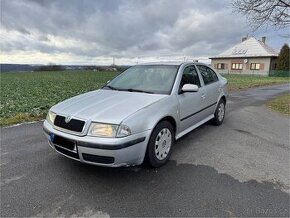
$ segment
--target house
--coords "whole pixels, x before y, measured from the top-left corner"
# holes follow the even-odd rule
[[[248,38],[242,38],[242,41],[231,48],[227,50],[216,56],[210,58],[211,60],[211,64],[219,73],[228,74],[230,73],[235,74],[250,74],[265,75],[269,75],[270,70],[274,70],[276,67],[276,61],[278,56],[277,52],[266,44],[266,37],[262,37],[260,41],[252,37]]]

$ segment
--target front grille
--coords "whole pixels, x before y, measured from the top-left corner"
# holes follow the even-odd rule
[[[94,155],[83,153],[82,154],[83,158],[86,162],[87,161],[98,163],[105,164],[110,164],[114,163],[114,157],[102,156]]]
[[[65,138],[55,135],[53,138],[53,141],[52,142],[57,145],[70,150],[72,151],[76,150],[75,147],[75,142],[69,140]]]
[[[75,119],[71,119],[69,122],[65,122],[65,117],[63,116],[57,115],[54,122],[54,125],[61,128],[72,131],[81,133],[85,124],[85,121]]]
[[[55,146],[55,148],[57,151],[70,157],[72,157],[76,159],[79,159],[79,157],[78,153],[74,153],[69,151],[57,146]]]

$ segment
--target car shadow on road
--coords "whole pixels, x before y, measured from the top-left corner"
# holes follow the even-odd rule
[[[275,188],[273,184],[269,183],[259,183],[255,181],[241,182],[226,174],[220,174],[213,168],[208,166],[200,165],[183,164],[177,165],[175,161],[171,161],[160,169],[152,169],[147,166],[123,168],[106,168],[83,164],[60,157],[57,161],[59,167],[55,172],[54,188],[57,186],[60,192],[66,196],[67,201],[61,201],[61,205],[54,205],[62,208],[62,214],[82,216],[87,215],[93,216],[100,213],[112,216],[222,216],[289,216],[289,195]],[[44,213],[40,215],[57,215]],[[53,208],[49,208],[47,212],[53,210]]]

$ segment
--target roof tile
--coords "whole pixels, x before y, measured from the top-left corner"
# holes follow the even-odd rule
[[[273,49],[266,44],[261,41],[254,38],[255,37],[251,37],[246,40],[242,42],[237,44],[231,48],[227,50],[216,56],[210,58],[223,58],[242,57],[273,57],[278,56],[278,53]]]

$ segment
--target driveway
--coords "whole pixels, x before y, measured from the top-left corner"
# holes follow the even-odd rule
[[[171,159],[167,165],[158,169],[151,169],[146,166],[114,169],[86,165],[66,158],[53,151],[49,146],[42,132],[42,123],[25,124],[1,129],[1,217],[38,216],[154,216],[227,216],[231,217],[240,216],[289,216],[289,118],[272,111],[262,105],[265,101],[289,91],[289,84],[245,90],[232,93],[228,101],[227,115],[224,124],[219,127],[206,124],[190,133],[178,141],[174,147]]]

